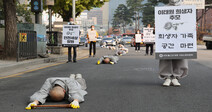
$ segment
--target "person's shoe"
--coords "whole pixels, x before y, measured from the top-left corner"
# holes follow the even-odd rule
[[[75,60],[72,62],[76,63],[78,61]]]
[[[169,87],[172,81],[170,78],[167,78],[163,84],[164,87]]]
[[[179,79],[174,78],[173,80],[172,78],[172,82],[173,86],[177,87],[181,86],[181,85],[178,80]]]
[[[153,53],[149,54],[152,55],[152,54]]]
[[[136,51],[137,53],[137,50]]]
[[[73,79],[75,79],[75,74],[70,74],[70,78]]]
[[[82,78],[82,75],[80,74],[76,74],[76,79]]]
[[[68,61],[65,63],[71,63],[73,61]]]

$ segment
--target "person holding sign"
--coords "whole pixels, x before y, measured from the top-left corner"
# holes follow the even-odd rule
[[[73,62],[76,63],[77,61],[76,60],[77,54],[77,50],[76,49],[78,45],[72,45],[68,47],[68,59],[67,63],[72,62],[72,47],[73,49]],[[75,25],[74,22],[73,18],[70,18],[69,21],[71,22],[68,22],[68,25]]]
[[[142,41],[142,36],[139,29],[138,31],[137,29],[135,36],[135,42],[136,46],[135,44],[135,50],[136,52],[140,52],[140,45]]]
[[[188,61],[185,59],[177,59],[171,58],[169,59],[160,59],[159,62],[159,76],[160,78],[165,80],[163,84],[163,86],[168,87],[171,85],[176,86],[181,86],[180,82],[179,84],[179,79],[182,78],[183,78],[188,75]],[[169,6],[179,6],[181,2],[181,0],[169,0]],[[180,33],[182,33],[185,29],[184,30],[180,32],[178,32],[174,30],[179,30],[177,29],[173,29],[175,32]],[[158,56],[163,57],[167,55],[165,55],[161,54]],[[172,48],[173,48],[172,46],[173,44],[168,44],[171,45],[167,47]],[[156,31],[157,36],[159,32],[156,29]],[[191,27],[190,23],[189,25],[186,25],[190,27]],[[174,40],[173,42],[175,44],[177,44]],[[189,20],[189,22],[191,23],[192,20]],[[167,56],[171,56],[169,53]],[[178,58],[181,55],[177,55]],[[162,22],[159,22],[156,24],[160,23]],[[181,39],[180,37],[178,40]],[[197,12],[193,13],[196,14],[196,13]],[[167,27],[166,25],[165,29]],[[193,28],[188,28],[191,29]],[[160,43],[155,43],[158,44]],[[164,48],[166,47],[165,45]],[[158,46],[157,49],[159,48]],[[184,15],[186,15],[185,13]],[[157,27],[159,27],[158,25]],[[168,30],[167,31],[168,33]],[[163,41],[164,43],[164,40]]]
[[[149,48],[150,46],[150,55],[154,54],[153,53],[153,43],[146,43],[146,55],[148,55],[149,53]],[[150,28],[152,26],[149,24],[148,23],[147,28]],[[154,33],[152,32],[151,32],[152,34]]]
[[[98,36],[98,34],[96,30],[93,29],[95,28],[94,25],[92,25],[91,28],[91,30],[88,30],[88,32],[87,37],[90,44],[89,47],[89,57],[91,57],[92,49],[93,46],[93,57],[95,57],[96,51],[96,40]]]

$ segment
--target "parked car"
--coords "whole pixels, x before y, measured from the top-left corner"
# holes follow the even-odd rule
[[[83,37],[81,37],[80,40],[79,45],[82,46],[87,46],[88,42],[87,44],[87,38]]]
[[[120,42],[120,44],[126,45],[128,45],[126,44],[131,45],[131,41],[133,37],[123,37]]]
[[[116,42],[116,44],[119,44],[121,40],[122,39],[118,36],[114,36],[113,38]]]
[[[101,42],[100,41],[100,46],[104,45],[108,46],[110,45],[115,46],[116,45],[116,41],[112,38],[103,38]],[[105,43],[106,44],[104,44],[104,43]]]
[[[204,35],[203,37],[203,41],[206,42],[206,48],[208,49],[212,49],[212,35]]]

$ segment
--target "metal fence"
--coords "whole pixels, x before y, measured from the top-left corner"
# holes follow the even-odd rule
[[[47,45],[50,46],[61,46],[62,44],[62,33],[61,32],[53,31],[47,31]]]
[[[17,43],[18,41],[17,46],[18,44],[17,51],[17,61],[28,59],[38,58],[37,57],[37,38],[36,31],[27,31],[21,30],[18,32],[17,41],[18,39]]]

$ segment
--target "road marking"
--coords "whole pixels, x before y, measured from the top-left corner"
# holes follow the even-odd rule
[[[67,63],[65,62],[60,62],[62,63],[58,63],[46,66],[37,68],[35,69],[30,70],[22,72],[15,74],[10,75],[2,77],[0,77],[0,79],[3,79],[13,77],[18,77],[19,76],[20,78],[20,75],[31,72],[39,70],[50,67],[59,65]],[[78,60],[82,60],[88,58],[88,56],[84,56],[86,57],[79,58]]]

